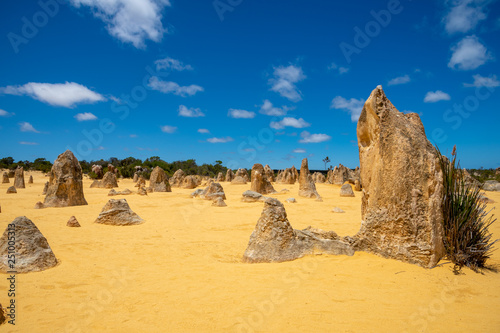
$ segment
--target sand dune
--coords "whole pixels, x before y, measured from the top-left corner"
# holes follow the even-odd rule
[[[193,190],[174,188],[172,193],[151,193],[147,196],[129,195],[112,198],[126,198],[131,208],[146,221],[142,225],[122,227],[93,224],[108,198],[106,189],[89,188],[91,181],[84,179],[84,191],[88,206],[34,210],[35,202],[43,201],[42,190],[47,177],[34,171],[34,183],[12,195],[5,194],[8,184],[0,184],[0,228],[2,232],[15,217],[25,215],[34,222],[47,239],[59,261],[59,265],[47,271],[17,275],[17,326],[5,325],[0,329],[12,332],[245,332],[500,332],[500,274],[487,271],[479,275],[465,268],[462,275],[454,276],[451,264],[442,261],[440,266],[431,270],[361,252],[356,253],[353,257],[318,255],[278,264],[243,264],[241,258],[264,204],[240,202],[241,193],[251,185],[233,185],[223,182],[228,208],[212,207],[210,201],[191,199],[189,195]],[[327,230],[334,230],[341,236],[354,234],[359,230],[361,195],[358,191],[355,198],[339,197],[340,186],[320,184],[315,185],[324,202],[298,197],[297,183],[293,185],[273,184],[277,191],[287,187],[291,193],[270,195],[283,201],[289,197],[295,197],[298,203],[285,203],[289,219],[294,229],[303,229],[310,225]],[[0,282],[0,302],[5,305],[7,298],[7,281]],[[65,224],[73,214],[83,227],[69,229]],[[130,189],[136,191],[131,180],[121,180],[117,190]],[[489,263],[500,268],[500,252],[495,251]],[[500,203],[500,192],[486,192],[495,202],[490,208]],[[500,238],[500,222],[491,227],[495,238]],[[335,214],[330,211],[338,205],[346,214]]]

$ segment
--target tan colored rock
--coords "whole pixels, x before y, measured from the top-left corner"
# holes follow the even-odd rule
[[[118,185],[117,178],[115,173],[111,171],[107,171],[104,175],[102,180],[99,183],[99,188],[104,188],[109,189],[118,187]]]
[[[21,188],[25,188],[24,171],[23,167],[17,167],[15,171],[14,184],[14,185],[17,189]]]
[[[226,173],[225,180],[226,182],[230,182],[234,179],[234,175],[232,170],[230,169],[228,169]]]
[[[252,168],[251,175],[251,190],[261,194],[277,193],[273,187],[270,182],[267,178],[264,168],[261,164],[254,164]]]
[[[100,165],[92,165],[91,169],[96,175],[98,180],[103,178],[103,167]]]
[[[212,201],[212,206],[221,207],[226,207],[227,205],[222,197],[218,197]]]
[[[31,174],[28,181],[28,184],[33,184],[33,177]]]
[[[362,203],[362,218],[361,229],[355,237],[354,248],[430,268],[435,266],[444,254],[442,224],[443,215],[441,207],[443,191],[443,177],[436,151],[426,137],[424,128],[418,115],[414,113],[404,114],[398,111],[387,98],[380,85],[371,94],[365,103],[357,125],[357,134],[361,167]]]
[[[343,185],[340,190],[340,196],[343,197],[355,197],[355,195],[353,191],[352,186],[348,183],[347,183]]]
[[[134,172],[133,181],[135,183],[138,181],[139,177],[138,173],[136,172],[135,174]]]
[[[287,215],[283,204],[276,199],[272,198],[267,198],[264,204],[264,208],[255,228],[250,238],[247,248],[243,256],[243,261],[251,263],[270,262],[280,262],[292,260],[302,257],[309,254],[320,253],[353,255],[354,251],[350,245],[340,240],[334,232],[327,232],[317,229],[309,228],[302,230],[294,230],[287,218]]]
[[[314,197],[316,198],[320,198],[320,195],[317,193],[315,185],[311,175],[310,175],[308,167],[308,162],[306,157],[302,160],[299,179],[299,196],[310,198]]]
[[[268,198],[257,192],[249,190],[248,190],[244,192],[243,192],[241,200],[243,202],[251,202],[264,201]]]
[[[298,174],[296,168],[293,166],[292,168],[288,168],[280,172],[277,178],[277,182],[284,184],[293,184],[299,179]]]
[[[193,189],[197,187],[197,178],[194,176],[186,176],[182,181],[181,185],[179,186],[182,188],[189,189]]]
[[[231,184],[236,185],[243,185],[247,183],[245,179],[241,176],[235,176],[231,182]]]
[[[355,182],[355,186],[354,190],[357,191],[361,191],[361,183],[359,179],[356,179]]]
[[[3,184],[7,183],[11,183],[10,182],[7,172],[4,172],[3,174],[3,178],[2,182]]]
[[[246,169],[242,168],[238,169],[235,175],[235,179],[237,177],[241,177],[246,181],[244,182],[249,182],[250,180],[248,176],[248,173]]]
[[[143,187],[139,187],[137,194],[142,196],[146,196],[148,195],[146,189]]]
[[[182,169],[178,169],[169,180],[171,186],[174,187],[179,187],[181,184],[183,180],[186,175]]]
[[[39,201],[39,202],[36,203],[34,207],[34,209],[41,209],[45,208],[43,203]]]
[[[325,183],[325,176],[321,173],[319,172],[315,172],[312,176],[314,183]]]
[[[164,170],[158,166],[153,169],[153,170],[150,176],[150,188],[151,188],[153,192],[171,192],[171,187],[166,174]]]
[[[210,182],[209,184],[203,191],[199,192],[199,197],[202,199],[209,200],[213,200],[219,197],[221,197],[224,201],[226,198],[225,193],[223,187],[218,183],[214,182]]]
[[[0,239],[0,273],[6,273],[12,270],[8,263],[9,231],[15,232],[15,251],[16,255],[15,270],[18,273],[26,273],[46,270],[57,265],[57,260],[49,245],[47,240],[42,234],[33,222],[24,216],[18,217],[8,226]]]
[[[110,199],[103,208],[97,219],[96,219],[94,223],[110,225],[121,226],[135,225],[144,223],[144,220],[138,216],[135,212],[133,212],[125,199]]]
[[[142,187],[146,185],[146,181],[144,177],[141,174],[138,179],[135,186],[133,187]]]
[[[5,193],[9,194],[13,194],[17,193],[17,191],[15,187],[14,186],[10,186],[7,190],[7,192]]]
[[[46,182],[43,189],[42,194],[42,195],[46,195],[48,190],[49,184],[49,182]]]
[[[51,169],[49,184],[44,202],[44,207],[61,207],[72,206],[87,205],[87,201],[85,200],[83,191],[82,170],[78,161],[71,151],[68,150],[58,156]]]
[[[81,227],[81,226],[77,220],[75,216],[73,216],[68,220],[66,225],[69,227]]]
[[[225,179],[224,174],[221,172],[219,172],[216,179],[217,182],[223,182]]]
[[[273,182],[275,181],[274,172],[270,167],[270,166],[266,164],[264,167],[264,173],[269,182]]]

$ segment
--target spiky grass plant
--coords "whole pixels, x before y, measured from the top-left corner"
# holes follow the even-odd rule
[[[486,205],[481,198],[481,191],[480,187],[471,185],[466,182],[466,177],[457,160],[456,147],[454,147],[451,161],[440,153],[439,148],[437,151],[443,172],[444,194],[442,204],[443,213],[444,245],[448,259],[452,261],[455,265],[455,271],[460,270],[464,265],[477,272],[484,267],[486,262],[490,257],[493,247],[497,240],[492,240],[492,235],[489,231],[489,227],[496,221],[486,210]]]

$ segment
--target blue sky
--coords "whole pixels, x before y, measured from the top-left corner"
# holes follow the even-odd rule
[[[499,107],[500,103],[500,78],[498,60],[500,53],[500,4],[496,1],[335,1],[313,0],[264,1],[252,0],[183,1],[177,0],[64,0],[21,1],[7,0],[0,3],[0,156],[12,156],[16,160],[43,157],[52,160],[69,147],[79,159],[93,160],[103,158],[132,156],[143,159],[154,155],[170,161],[194,158],[200,164],[222,160],[229,168],[250,167],[255,163],[269,164],[274,170],[299,165],[302,158],[308,157],[311,169],[324,169],[323,158],[328,155],[334,165],[341,163],[353,168],[359,164],[356,131],[356,122],[364,101],[378,84],[382,85],[388,97],[400,111],[420,113],[429,140],[448,153],[456,143],[462,167],[500,167]]]

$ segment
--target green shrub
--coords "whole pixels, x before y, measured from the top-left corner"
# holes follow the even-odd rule
[[[444,242],[447,258],[455,264],[455,270],[460,270],[464,265],[477,272],[484,267],[493,250],[493,246],[496,241],[492,241],[492,235],[489,231],[490,225],[496,221],[492,215],[488,216],[489,211],[486,211],[486,204],[482,201],[480,188],[476,186],[468,186],[456,155],[456,148],[454,147],[452,154],[452,160],[450,161],[437,150],[443,172],[444,193],[442,202],[443,216]]]

